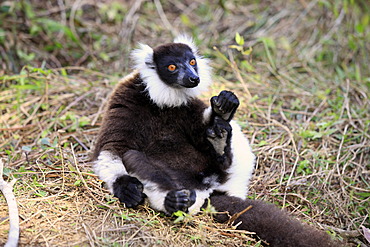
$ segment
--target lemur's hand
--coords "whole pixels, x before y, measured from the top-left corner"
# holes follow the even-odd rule
[[[196,194],[194,190],[188,190],[184,189],[182,190],[175,190],[171,191],[166,195],[164,204],[165,208],[169,214],[171,214],[180,210],[186,212],[188,212],[188,208],[195,203],[196,199]]]
[[[143,192],[143,185],[137,178],[129,176],[130,175],[124,175],[120,177],[116,179],[116,180],[113,184],[113,191],[114,195],[118,198],[120,202],[125,204],[126,207],[131,208],[135,207],[143,203],[146,196]]]
[[[221,91],[219,95],[211,98],[211,104],[213,112],[218,116],[227,121],[230,121],[239,105],[239,101],[236,95],[230,91],[229,91],[223,90],[225,91]]]

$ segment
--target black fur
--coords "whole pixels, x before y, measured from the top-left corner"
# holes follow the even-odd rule
[[[177,190],[171,191],[166,195],[164,205],[168,213],[171,215],[171,214],[180,210],[184,212],[188,212],[188,208],[195,203],[196,198],[196,194],[194,190],[188,190],[184,189],[182,190]]]
[[[118,85],[109,100],[108,106],[98,138],[94,154],[95,161],[103,150],[121,158],[128,175],[120,176],[113,184],[113,193],[128,207],[134,207],[142,203],[145,196],[143,192],[143,184],[150,182],[154,184],[158,190],[166,192],[163,205],[168,214],[180,210],[186,211],[196,200],[195,190],[207,190],[216,182],[222,185],[228,178],[227,169],[231,164],[233,156],[230,145],[230,140],[233,134],[229,122],[232,118],[239,104],[237,97],[231,92],[224,91],[211,99],[212,112],[210,121],[204,121],[203,116],[204,112],[207,107],[203,102],[197,99],[190,99],[186,104],[176,107],[160,107],[151,101],[140,74],[136,73]],[[210,198],[212,204],[219,211],[228,211],[231,215],[240,212],[252,204],[252,208],[236,220],[242,222],[237,228],[250,231],[254,231],[273,246],[335,246],[328,236],[310,227],[305,226],[287,216],[284,212],[272,205],[259,201],[238,198],[215,193]],[[148,67],[156,70],[161,79],[168,85],[179,89],[195,87],[198,83],[194,76],[197,72],[197,66],[180,65],[185,60],[187,64],[194,56],[189,47],[182,44],[168,44],[155,49],[153,55],[154,63]],[[171,72],[167,69],[169,64],[173,64],[183,71]],[[228,220],[228,216],[224,215],[215,216],[219,221],[224,222]],[[178,81],[179,72],[185,72],[185,77]]]
[[[118,156],[122,159],[128,174],[135,174],[140,178],[158,183],[159,189],[165,190],[198,189],[207,189],[209,185],[202,182],[204,178],[216,174],[219,182],[223,182],[227,175],[223,168],[230,165],[230,158],[220,161],[217,153],[207,138],[206,131],[210,126],[202,122],[204,110],[207,106],[200,100],[194,99],[182,106],[173,108],[160,108],[152,103],[146,92],[138,73],[134,79],[121,84],[112,95],[108,107],[98,138],[94,156],[96,160],[101,151],[106,150]]]
[[[299,221],[292,218],[287,213],[273,205],[259,200],[255,200],[247,199],[243,200],[235,197],[219,194],[215,194],[210,197],[211,203],[219,212],[227,211],[231,216],[242,211],[250,206],[253,206],[238,218],[235,220],[234,225],[237,225],[237,229],[241,229],[254,232],[262,239],[268,242],[271,246],[278,247],[336,247],[341,246],[340,243],[332,241],[328,235],[313,228],[307,225],[303,225]],[[226,214],[216,214],[215,217],[219,222],[226,222],[231,218]]]
[[[113,190],[114,196],[115,196],[119,199],[121,203],[124,203],[126,207],[128,207],[132,208],[137,206],[143,203],[145,198],[145,194],[143,192],[143,186],[141,182],[136,178],[128,175],[123,175],[116,179],[114,183],[113,184]]]

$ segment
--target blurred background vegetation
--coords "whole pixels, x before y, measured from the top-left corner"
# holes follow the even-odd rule
[[[185,222],[180,231],[169,219],[155,217],[146,208],[136,211],[124,209],[106,193],[102,193],[100,182],[92,176],[88,158],[98,130],[107,95],[120,78],[131,71],[130,52],[139,42],[154,46],[172,41],[177,34],[184,33],[192,35],[202,55],[212,60],[215,83],[204,100],[226,88],[235,91],[242,102],[237,118],[249,138],[258,157],[257,167],[250,194],[252,198],[263,199],[285,208],[301,220],[311,223],[353,246],[366,246],[361,226],[369,228],[370,190],[370,129],[369,91],[370,87],[370,6],[368,0],[301,0],[297,1],[243,0],[187,0],[183,1],[135,0],[18,0],[0,2],[0,155],[7,163],[5,174],[10,178],[21,178],[16,187],[24,229],[20,244],[65,245],[87,244],[110,245],[139,245],[148,244],[237,246],[241,244],[261,246],[264,242],[251,240],[239,235],[222,237]],[[4,220],[0,217],[0,237],[6,233],[6,215]],[[110,229],[121,229],[127,222],[126,237]],[[117,225],[109,225],[106,220],[115,221]],[[47,222],[59,222],[50,228]],[[34,217],[45,211],[44,218]],[[83,226],[70,229],[77,222]],[[67,220],[66,212],[75,219]],[[106,218],[96,223],[98,216]]]

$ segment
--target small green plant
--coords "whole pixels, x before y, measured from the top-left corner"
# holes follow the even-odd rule
[[[236,50],[240,52],[241,55],[248,57],[250,56],[253,50],[252,47],[249,47],[249,48],[245,50],[244,46],[245,42],[244,38],[238,33],[236,33],[235,38],[235,43],[236,41],[237,45],[230,45],[229,47]],[[248,59],[244,59],[240,62],[240,66],[245,69],[249,72],[253,72],[255,69],[251,63]]]
[[[191,220],[192,218],[192,216],[191,215],[179,210],[179,211],[173,213],[173,217],[174,216],[177,218],[174,221],[174,223],[186,222]]]

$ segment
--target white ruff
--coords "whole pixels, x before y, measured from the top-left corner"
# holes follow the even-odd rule
[[[212,81],[211,74],[211,69],[208,64],[208,60],[198,55],[196,47],[191,39],[183,35],[178,37],[174,42],[188,45],[191,49],[197,61],[198,67],[198,74],[200,78],[200,82],[198,86],[194,88],[173,88],[164,83],[159,77],[155,68],[153,68],[153,50],[149,45],[139,44],[139,48],[134,50],[131,55],[135,64],[134,68],[138,70],[145,85],[151,99],[155,104],[162,108],[165,107],[177,107],[188,103],[189,100],[196,97],[201,93],[207,90]]]

